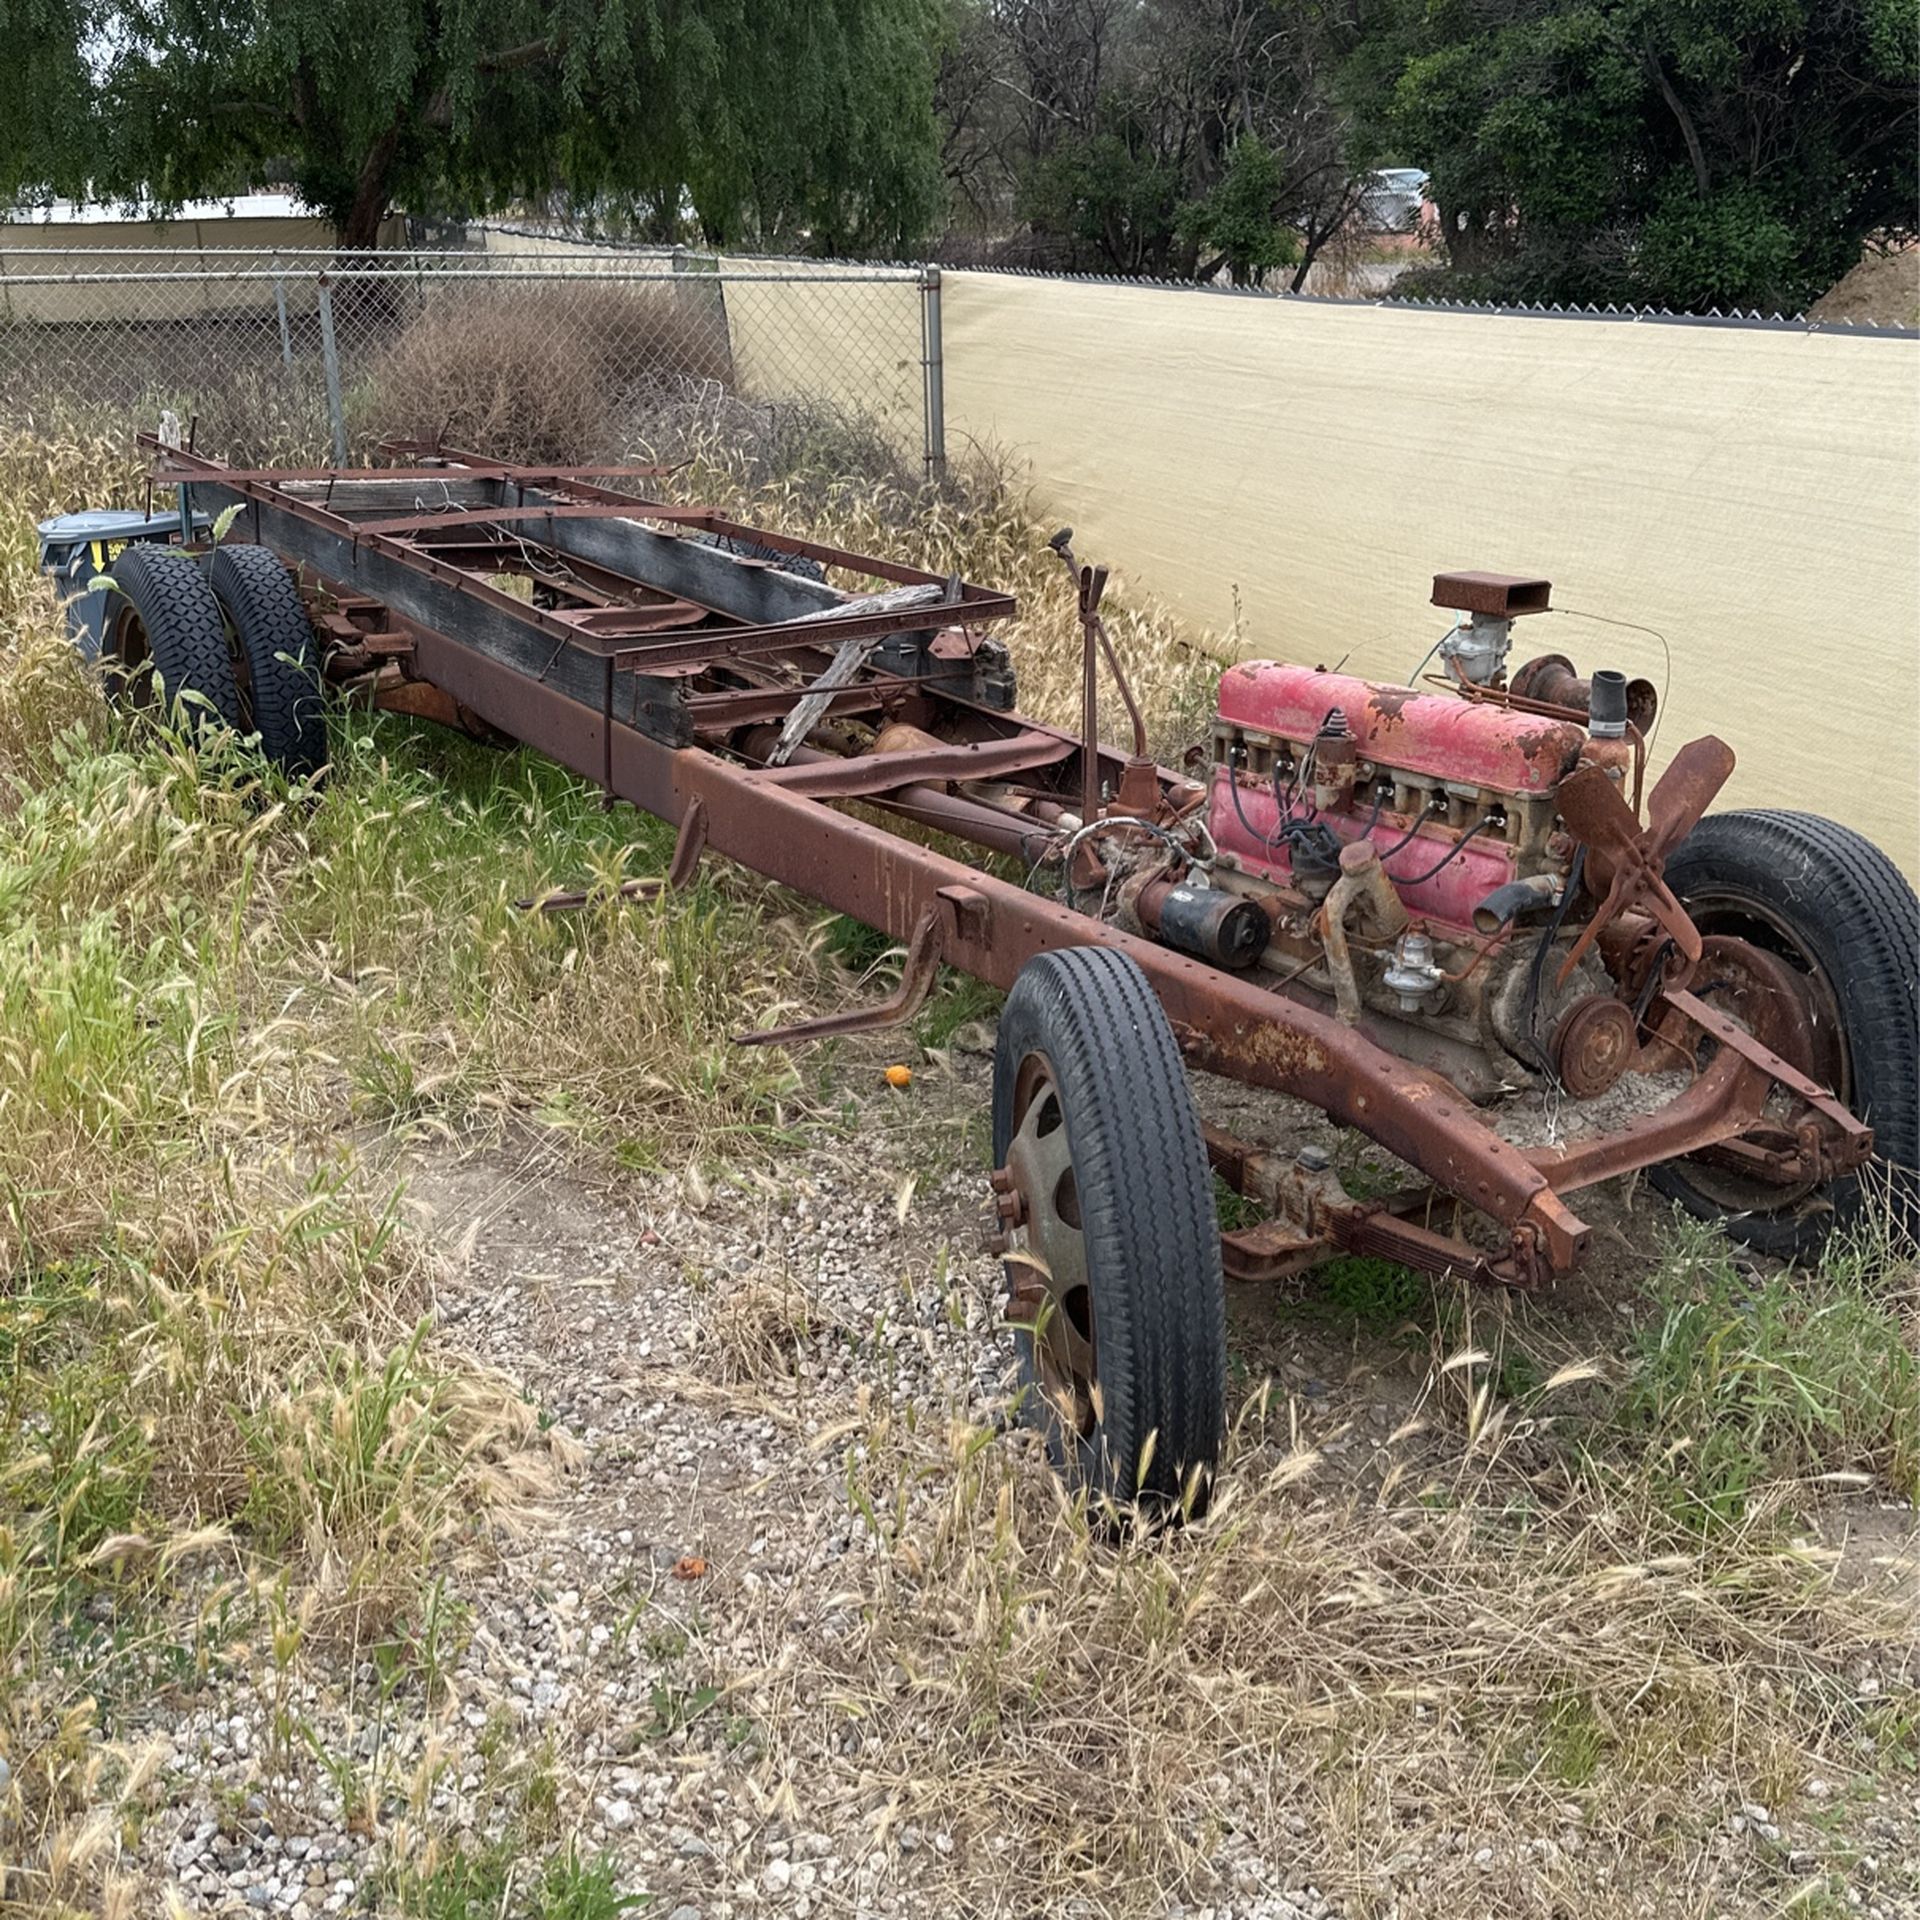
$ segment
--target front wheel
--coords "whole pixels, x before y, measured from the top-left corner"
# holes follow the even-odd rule
[[[1043,954],[1022,969],[1003,1011],[996,1048],[993,1105],[995,1181],[1008,1231],[1007,1266],[1022,1369],[1024,1418],[1044,1431],[1056,1468],[1106,1501],[1162,1518],[1203,1505],[1225,1426],[1225,1301],[1213,1188],[1201,1130],[1177,1044],[1145,974],[1131,958],[1109,949],[1087,946]]]
[[[1913,1232],[1920,1158],[1920,898],[1892,862],[1862,835],[1819,816],[1758,809],[1707,816],[1667,860],[1664,877],[1705,938],[1694,992],[1742,1021],[1770,1048],[1832,1091],[1874,1129],[1876,1160],[1864,1175],[1845,1175],[1816,1190],[1770,1188],[1701,1156],[1656,1166],[1650,1175],[1655,1188],[1757,1251],[1785,1259],[1814,1260],[1834,1231],[1882,1218],[1898,1239]]]

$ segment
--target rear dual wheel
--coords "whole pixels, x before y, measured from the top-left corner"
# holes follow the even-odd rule
[[[305,776],[319,769],[326,757],[325,721],[310,622],[292,578],[271,550],[243,543],[220,547],[205,570],[181,549],[139,542],[126,548],[113,565],[116,587],[105,649],[110,691],[118,701],[142,704],[159,697],[177,722],[191,729],[211,725],[259,735],[262,753],[292,775]]]
[[[311,621],[290,574],[274,552],[255,544],[231,544],[218,547],[208,569],[208,586],[225,619],[248,731],[258,732],[263,753],[290,774],[306,777],[325,763],[327,748],[325,720]]]
[[[1004,1008],[996,1047],[993,1114],[997,1188],[1009,1234],[1007,1268],[1021,1369],[1023,1418],[1044,1432],[1055,1467],[1103,1501],[1159,1519],[1203,1506],[1225,1427],[1225,1288],[1210,1170],[1183,1062],[1164,1013],[1138,963],[1113,950],[1088,946],[1044,954],[1023,969]]]
[[[223,614],[195,560],[177,548],[143,542],[129,545],[114,562],[111,575],[117,589],[111,597],[103,651],[110,695],[119,705],[163,704],[169,715],[185,729],[221,725],[238,732],[244,723]]]

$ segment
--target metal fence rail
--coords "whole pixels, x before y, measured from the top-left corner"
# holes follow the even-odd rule
[[[810,430],[824,419],[878,439],[937,473],[944,467],[938,272],[908,267],[831,269],[803,262],[727,262],[688,253],[429,251],[336,258],[318,251],[8,249],[0,253],[0,425],[36,422],[125,437],[171,412],[199,447],[251,463],[328,455],[341,464],[382,436],[492,438],[506,455],[532,458],[657,456],[677,434]]]

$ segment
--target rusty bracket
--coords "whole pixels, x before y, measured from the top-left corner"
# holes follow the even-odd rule
[[[612,889],[601,888],[548,894],[515,902],[520,910],[548,913],[566,912],[608,902],[643,903],[657,899],[665,890],[680,891],[692,882],[707,839],[707,811],[704,803],[696,796],[688,802],[665,877],[632,880]]]
[[[1532,1286],[1541,1278],[1536,1239],[1530,1227],[1517,1230],[1508,1255],[1494,1256],[1456,1237],[1432,1230],[1400,1215],[1432,1190],[1415,1187],[1389,1199],[1357,1201],[1347,1194],[1332,1167],[1305,1157],[1264,1150],[1204,1122],[1202,1130],[1210,1162],[1229,1187],[1271,1210],[1272,1217],[1247,1228],[1221,1232],[1223,1268],[1231,1281],[1271,1282],[1307,1271],[1337,1253],[1375,1255],[1433,1276],[1464,1278],[1484,1284]]]
[[[943,917],[939,905],[930,903],[920,916],[908,941],[899,984],[885,999],[870,1006],[774,1028],[735,1034],[738,1045],[790,1044],[897,1027],[911,1020],[925,1003],[937,976],[945,945],[942,931]]]
[[[951,911],[955,931],[961,941],[983,946],[991,940],[992,916],[990,898],[977,888],[960,884],[946,884],[936,889],[936,898]]]
[[[1640,1116],[1618,1132],[1553,1149],[1534,1149],[1525,1157],[1548,1176],[1556,1192],[1569,1192],[1656,1162],[1722,1147],[1747,1135],[1762,1118],[1770,1092],[1776,1084],[1805,1103],[1819,1119],[1796,1142],[1803,1153],[1817,1153],[1822,1169],[1831,1174],[1862,1164],[1872,1152],[1872,1131],[1835,1097],[1767,1047],[1747,1029],[1687,991],[1673,989],[1661,1000],[1720,1046],[1690,1088],[1650,1114]],[[1822,1140],[1817,1129],[1823,1121],[1838,1138]]]
[[[1223,1266],[1228,1278],[1239,1282],[1271,1282],[1305,1271],[1335,1251],[1328,1221],[1350,1202],[1337,1177],[1327,1165],[1310,1165],[1306,1159],[1257,1146],[1206,1122],[1202,1131],[1210,1164],[1230,1189],[1269,1210],[1270,1217],[1246,1228],[1224,1229],[1220,1236]]]
[[[1831,1168],[1837,1172],[1863,1163],[1872,1155],[1873,1131],[1835,1096],[1761,1043],[1747,1028],[1699,999],[1691,991],[1673,990],[1663,994],[1664,1001],[1721,1044],[1809,1106],[1839,1134],[1839,1140],[1829,1152]]]

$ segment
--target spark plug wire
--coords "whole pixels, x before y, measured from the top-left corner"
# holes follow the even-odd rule
[[[1464,851],[1474,838],[1494,824],[1499,816],[1490,811],[1458,838],[1451,849],[1425,872],[1412,876],[1388,875],[1395,885],[1403,887],[1419,885],[1435,877]]]

